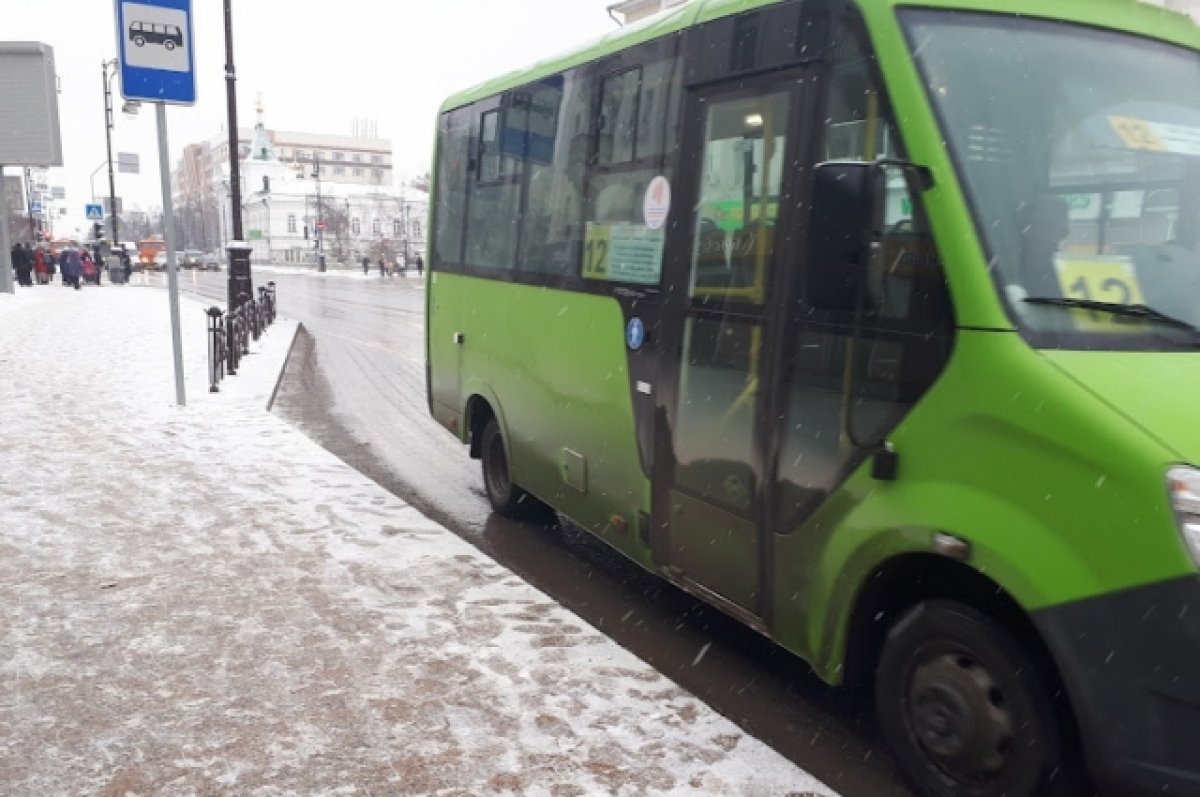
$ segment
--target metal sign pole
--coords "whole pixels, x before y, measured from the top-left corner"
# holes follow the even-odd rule
[[[166,109],[164,103],[155,103],[158,137],[160,171],[163,199],[164,237],[167,252],[168,284],[177,405],[186,406],[181,335],[177,264],[168,143],[168,136],[166,118]]]
[[[4,173],[4,166],[0,164],[0,292],[11,294],[15,292],[13,281],[13,264],[11,260],[11,249],[8,201]]]

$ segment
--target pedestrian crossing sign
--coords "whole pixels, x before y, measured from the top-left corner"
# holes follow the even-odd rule
[[[86,218],[90,221],[102,221],[104,217],[102,204],[86,204]]]

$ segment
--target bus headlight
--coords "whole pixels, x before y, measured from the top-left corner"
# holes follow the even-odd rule
[[[1194,562],[1200,567],[1200,471],[1189,467],[1176,467],[1169,470],[1167,476],[1169,498],[1177,520],[1181,534]]]

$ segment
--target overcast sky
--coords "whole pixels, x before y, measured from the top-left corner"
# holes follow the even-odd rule
[[[354,118],[377,119],[380,136],[392,139],[397,174],[415,174],[428,170],[436,110],[443,98],[457,90],[569,48],[616,28],[604,9],[614,0],[345,0],[302,2],[279,0],[233,0],[240,125],[253,125],[256,98],[261,94],[269,128],[350,135]],[[105,159],[101,62],[116,55],[114,4],[109,0],[0,0],[0,40],[44,42],[54,47],[62,89],[59,96],[65,167],[51,170],[51,184],[66,186],[70,215],[55,221],[63,233],[83,224],[83,205],[91,199],[90,174]],[[226,114],[222,0],[193,0],[199,101],[194,107],[169,109],[168,117],[173,166],[183,146],[221,132]],[[147,106],[136,119],[117,114],[114,150],[141,154],[142,175],[117,175],[117,192],[128,208],[160,205],[154,111]],[[105,169],[95,176],[96,193],[107,194]]]

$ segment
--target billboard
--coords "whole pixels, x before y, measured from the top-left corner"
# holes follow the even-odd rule
[[[0,42],[0,108],[4,109],[5,136],[0,137],[0,166],[59,166],[63,164],[58,105],[58,91],[53,50],[49,45],[31,42]]]

